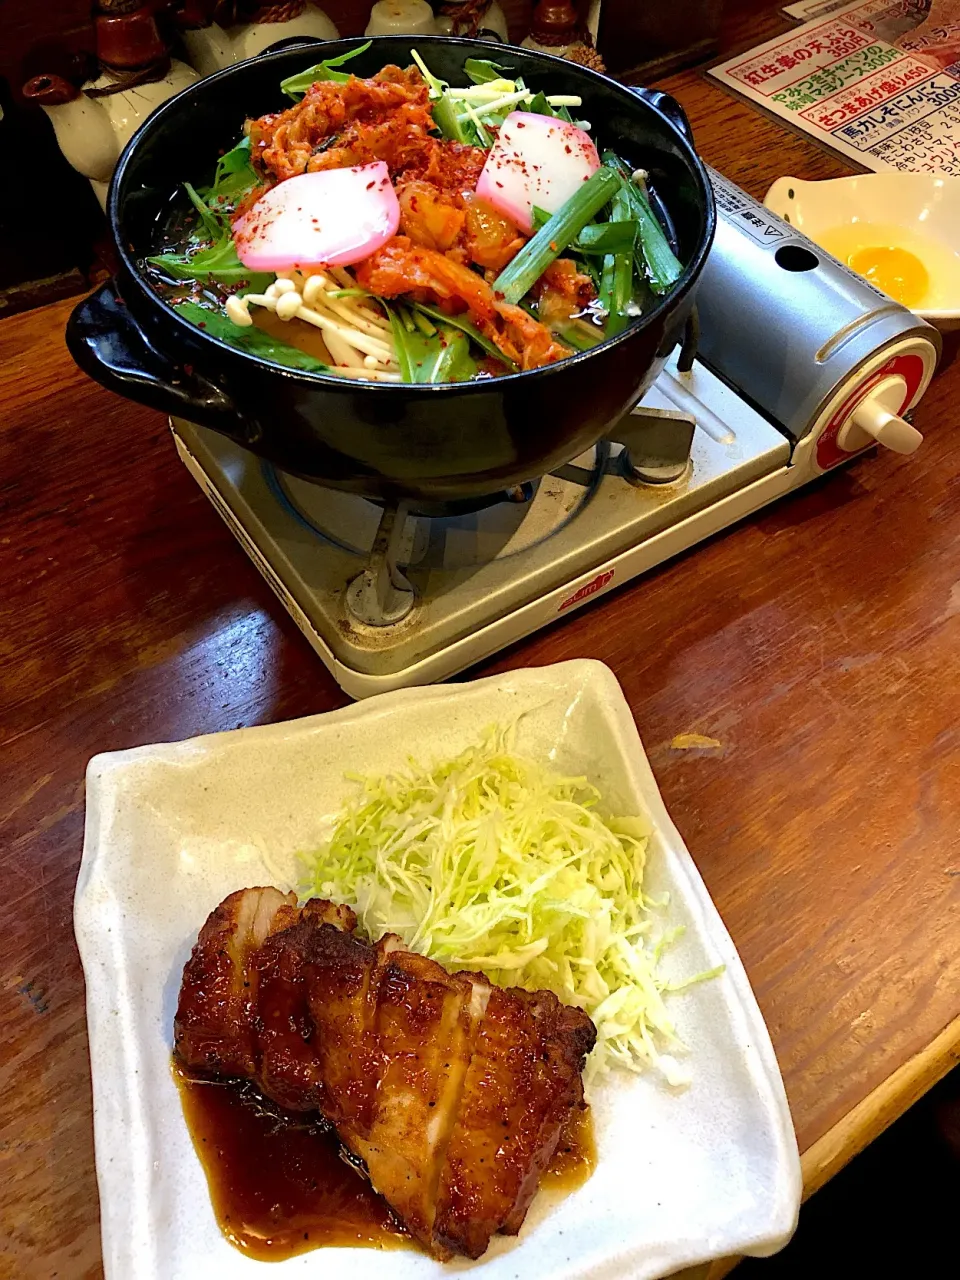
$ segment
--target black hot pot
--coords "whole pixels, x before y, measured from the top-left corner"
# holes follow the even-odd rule
[[[563,60],[512,47],[498,48],[493,55],[534,90],[582,96],[577,114],[591,122],[594,138],[650,172],[653,186],[672,221],[685,271],[652,312],[603,345],[548,367],[475,382],[441,385],[370,384],[287,370],[230,347],[184,321],[157,295],[138,263],[159,250],[161,229],[172,198],[184,180],[200,186],[208,182],[218,155],[236,142],[245,119],[289,106],[279,89],[281,80],[321,59],[355,48],[356,40],[284,48],[224,70],[195,84],[156,110],[130,141],[116,167],[107,212],[121,267],[117,276],[78,305],[68,323],[67,342],[76,361],[92,377],[123,396],[223,433],[291,474],[378,500],[410,499],[425,504],[478,500],[559,467],[595,443],[643,396],[684,329],[714,231],[715,211],[711,189],[679,104],[659,92],[631,88]],[[412,43],[435,74],[453,83],[465,83],[464,60],[491,57],[492,45],[453,38],[410,38],[378,37],[348,68],[365,77],[389,63],[409,65]]]

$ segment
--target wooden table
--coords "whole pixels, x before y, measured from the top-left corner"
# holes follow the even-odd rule
[[[668,805],[741,952],[779,1055],[803,1156],[807,1191],[815,1189],[959,1059],[960,1035],[960,441],[955,434],[960,374],[951,366],[934,382],[917,416],[927,442],[912,460],[881,453],[853,464],[485,664],[482,673],[588,655],[610,664],[626,691]],[[95,752],[324,711],[346,701],[176,458],[163,418],[102,391],[74,368],[61,337],[69,306],[62,303],[0,323],[0,481],[2,500],[0,859],[0,960],[3,1030],[0,1046],[0,1278],[77,1280],[101,1275],[82,977],[71,928],[72,897],[82,842],[85,762]],[[667,81],[689,110],[703,157],[758,196],[784,171],[808,178],[840,175],[848,166],[691,72]],[[726,38],[728,47],[757,41],[781,20],[736,7]],[[670,747],[686,731],[714,737],[722,746],[699,752]]]

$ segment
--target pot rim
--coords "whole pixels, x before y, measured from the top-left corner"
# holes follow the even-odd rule
[[[254,61],[262,63],[284,59],[299,46],[291,45],[273,52],[256,55],[196,81],[152,112],[129,140],[116,164],[109,188],[107,207],[108,222],[126,275],[134,283],[146,303],[158,306],[175,328],[176,335],[211,347],[212,351],[305,386],[409,396],[412,392],[451,397],[481,393],[492,385],[503,386],[525,380],[555,376],[568,366],[584,363],[599,352],[625,345],[637,332],[653,324],[683,297],[698,277],[712,245],[716,224],[715,202],[706,169],[693,143],[667,115],[645,100],[631,87],[593,70],[553,55],[520,48],[521,55],[571,71],[623,94],[625,105],[652,112],[673,134],[686,153],[700,186],[706,226],[701,246],[676,283],[649,312],[637,318],[620,333],[590,349],[537,368],[456,383],[392,383],[347,379],[331,374],[287,368],[229,344],[184,319],[153,289],[121,233],[119,191],[127,169],[142,138],[166,116],[184,108],[193,96],[240,71]],[[445,47],[457,45],[489,52],[486,42],[451,36],[424,36],[417,42],[426,45],[442,40]],[[412,36],[400,35],[368,37],[371,46],[402,44],[409,47]],[[350,45],[363,37],[345,37],[336,41],[304,41],[302,48]]]

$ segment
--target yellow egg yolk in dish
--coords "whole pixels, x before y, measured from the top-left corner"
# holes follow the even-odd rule
[[[919,304],[929,289],[929,277],[927,269],[918,257],[907,249],[894,246],[871,246],[858,249],[847,257],[847,265],[897,301],[910,308]]]
[[[903,305],[922,312],[950,307],[960,292],[960,255],[945,244],[908,226],[856,221],[818,231],[813,237],[818,244],[879,290]]]

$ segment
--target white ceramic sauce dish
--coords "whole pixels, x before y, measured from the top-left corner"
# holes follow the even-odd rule
[[[960,326],[960,179],[917,173],[891,171],[823,181],[804,181],[788,175],[777,180],[766,194],[764,205],[827,251],[944,332]]]
[[[599,662],[580,660],[456,685],[403,690],[308,719],[96,756],[88,767],[85,845],[76,898],[75,926],[86,979],[104,1262],[106,1280],[246,1280],[322,1276],[332,1280],[436,1280],[481,1271],[485,1280],[549,1276],[553,1280],[650,1280],[716,1256],[772,1253],[788,1240],[797,1221],[801,1184],[796,1141],[773,1049],[742,964],[691,858],[665,809],[626,701],[613,674]],[[647,812],[654,830],[644,888],[670,897],[667,925],[685,929],[663,957],[672,980],[724,964],[723,974],[670,998],[670,1011],[689,1053],[692,1083],[673,1090],[652,1072],[638,1077],[618,1071],[596,1086],[593,1106],[599,1162],[591,1178],[563,1200],[541,1191],[518,1238],[497,1237],[479,1263],[440,1264],[417,1252],[335,1247],[266,1265],[231,1247],[218,1228],[171,1073],[172,1025],[182,967],[205,916],[229,891],[249,885],[297,883],[296,851],[316,847],[351,788],[344,771],[377,772],[403,765],[409,754],[440,759],[464,750],[487,724],[517,722],[517,748],[571,774],[587,774],[615,813]]]

